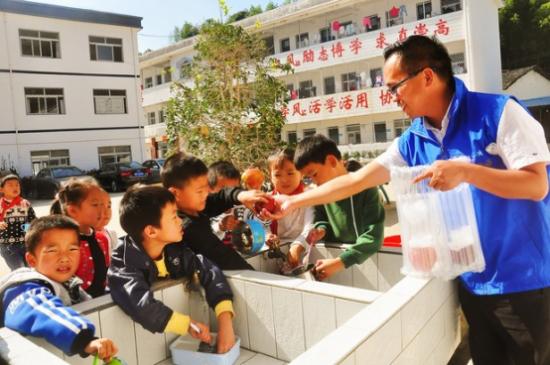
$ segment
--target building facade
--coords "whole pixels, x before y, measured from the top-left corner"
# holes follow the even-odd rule
[[[0,169],[14,167],[21,176],[35,174],[43,167],[73,165],[85,170],[97,168],[104,162],[132,160],[142,161],[144,157],[143,116],[142,112],[138,62],[137,33],[141,28],[141,18],[131,16],[20,1],[0,0],[0,108],[2,112],[0,123]]]
[[[401,110],[385,87],[382,73],[383,61],[383,49],[392,43],[414,34],[435,35],[445,44],[452,58],[454,72],[472,89],[489,92],[502,92],[502,87],[498,23],[498,8],[503,4],[495,0],[435,0],[431,1],[403,0],[399,3],[379,0],[301,0],[243,20],[236,23],[251,31],[260,32],[274,58],[293,65],[294,73],[280,77],[287,85],[289,101],[284,111],[287,121],[282,133],[283,140],[294,142],[316,133],[324,134],[336,142],[343,153],[358,158],[370,158],[385,150],[393,138],[397,137],[410,125],[410,121]],[[140,57],[140,70],[143,83],[143,104],[147,125],[145,129],[147,148],[152,156],[161,157],[166,148],[166,131],[163,108],[170,95],[170,82],[180,78],[179,69],[192,60],[194,39],[190,38]]]

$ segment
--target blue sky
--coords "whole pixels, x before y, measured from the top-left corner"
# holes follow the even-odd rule
[[[142,24],[143,29],[138,34],[139,50],[143,51],[149,48],[154,50],[169,45],[171,40],[167,37],[172,33],[175,26],[180,26],[186,21],[196,24],[201,24],[206,18],[214,18],[219,19],[220,13],[217,0],[32,0],[35,2],[46,3],[118,13],[143,17]],[[248,8],[252,5],[261,5],[263,10],[270,0],[226,0],[229,10],[229,14]],[[274,4],[281,4],[284,0],[274,0]]]

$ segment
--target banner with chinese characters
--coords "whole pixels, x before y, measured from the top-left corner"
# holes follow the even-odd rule
[[[286,107],[282,109],[282,113],[286,117],[287,123],[295,123],[345,117],[359,116],[367,114],[386,112],[400,111],[401,110],[392,94],[384,87],[380,87],[335,94],[326,95],[304,99],[290,100]]]
[[[352,36],[345,38],[279,54],[273,56],[278,62],[291,64],[296,72],[304,71],[367,58],[381,56],[384,48],[397,41],[401,41],[412,35],[425,35],[430,36],[435,35],[444,43],[464,39],[463,13],[460,11],[404,24]]]

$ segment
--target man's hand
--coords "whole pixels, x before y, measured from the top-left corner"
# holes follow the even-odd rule
[[[287,260],[291,268],[296,268],[299,264],[300,266],[302,253],[304,252],[304,247],[301,245],[295,245],[290,248],[287,256]]]
[[[210,333],[209,328],[208,326],[202,323],[191,320],[191,323],[198,328],[199,328],[200,331],[196,331],[191,324],[188,329],[188,333],[194,338],[198,339],[203,342],[209,343],[210,345],[211,341],[211,337]]]
[[[264,220],[277,220],[282,218],[296,208],[291,205],[291,196],[278,194],[271,197],[275,200],[275,202],[277,209],[274,213],[268,211],[264,209],[259,216]]]
[[[91,341],[85,348],[84,351],[88,354],[97,354],[100,359],[106,362],[110,361],[113,356],[118,352],[118,348],[113,341],[107,338],[100,338]]]
[[[308,243],[313,245],[317,243],[319,241],[325,237],[326,231],[322,228],[312,228],[308,233],[306,240]]]
[[[466,173],[470,163],[462,161],[440,160],[435,162],[428,168],[414,179],[413,178],[413,183],[417,183],[421,181],[430,178],[428,185],[436,190],[447,191],[453,189],[461,183],[466,181]]]
[[[275,246],[279,246],[277,245],[281,242],[280,241],[277,235],[272,233],[268,233],[266,237],[265,242],[268,247],[272,248]]]
[[[0,222],[0,230],[5,230],[7,227],[7,223],[5,221],[1,221],[3,222]]]
[[[218,317],[218,326],[217,349],[217,353],[222,354],[228,352],[232,348],[235,343],[235,336],[233,328],[232,319],[232,312],[222,312]]]
[[[254,207],[255,203],[260,202],[267,203],[268,201],[267,194],[259,190],[247,190],[239,193],[237,199],[250,210],[254,211]]]
[[[316,279],[321,281],[326,279],[340,271],[344,270],[345,266],[339,257],[332,259],[327,259],[317,260],[314,268],[313,273]]]

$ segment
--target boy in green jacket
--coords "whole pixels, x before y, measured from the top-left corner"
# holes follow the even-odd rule
[[[338,242],[351,244],[338,258],[318,260],[315,265],[315,275],[318,280],[323,280],[355,264],[360,264],[379,250],[384,236],[384,224],[385,212],[378,193],[378,189],[374,187],[355,194],[349,198],[321,206],[315,206],[314,225],[308,236],[308,242],[314,243],[322,239],[329,242]],[[298,144],[295,153],[294,163],[303,176],[310,177],[315,184],[320,185],[337,177],[348,173],[341,158],[341,154],[334,142],[322,135],[317,135],[304,139]]]

